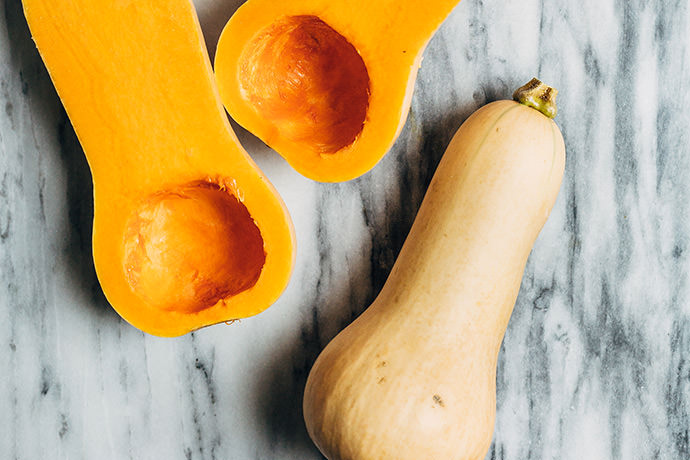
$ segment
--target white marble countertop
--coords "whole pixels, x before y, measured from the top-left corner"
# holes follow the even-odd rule
[[[266,312],[234,324],[213,326],[176,339],[155,338],[130,327],[107,305],[94,274],[90,243],[92,211],[90,175],[84,156],[29,36],[19,0],[0,0],[0,253],[0,459],[321,459],[305,432],[301,414],[302,389],[312,362],[328,341],[366,307],[380,289],[408,232],[429,180],[453,132],[470,113],[488,101],[510,97],[513,89],[536,75],[560,90],[558,119],[566,141],[568,159],[562,192],[529,260],[522,288],[500,355],[496,431],[489,459],[690,459],[690,110],[690,9],[687,1],[463,1],[429,44],[417,82],[409,119],[395,147],[374,170],[358,180],[336,185],[317,184],[301,177],[252,136],[238,129],[241,140],[284,197],[295,223],[299,248],[295,272],[284,296]],[[211,51],[223,25],[241,1],[198,0],[200,17]]]

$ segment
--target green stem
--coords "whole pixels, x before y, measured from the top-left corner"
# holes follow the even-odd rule
[[[555,89],[546,85],[536,78],[533,78],[530,82],[516,90],[513,95],[513,99],[520,103],[535,109],[539,111],[546,116],[553,119],[557,113],[556,98],[558,91]]]

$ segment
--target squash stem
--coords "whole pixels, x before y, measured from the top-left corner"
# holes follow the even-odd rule
[[[558,91],[555,89],[546,85],[536,78],[533,78],[531,81],[516,90],[513,95],[513,99],[520,103],[533,108],[539,111],[546,116],[553,119],[557,113],[556,98]]]

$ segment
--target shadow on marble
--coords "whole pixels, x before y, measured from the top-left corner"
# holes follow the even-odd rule
[[[94,266],[91,241],[93,221],[93,187],[90,170],[82,149],[31,37],[28,25],[24,16],[21,1],[8,1],[5,6],[11,50],[15,58],[10,61],[9,65],[18,67],[14,70],[21,75],[23,83],[23,91],[31,108],[34,125],[31,129],[48,131],[57,130],[58,149],[43,149],[37,152],[40,155],[52,155],[57,157],[56,163],[63,167],[65,182],[67,222],[69,223],[68,234],[57,240],[63,243],[60,253],[64,258],[57,265],[57,269],[66,272],[71,282],[70,288],[81,291],[81,297],[89,300],[88,304],[100,314],[106,313],[114,319],[119,318],[107,301],[98,281]],[[22,174],[36,174],[40,177],[46,171],[23,171]],[[41,212],[45,216],[44,201],[41,191]]]
[[[213,62],[218,41],[225,25],[238,8],[246,1],[244,0],[223,0],[222,2],[210,0],[194,0],[199,20],[204,36],[211,62]]]
[[[257,419],[264,423],[264,429],[257,432],[257,436],[264,437],[263,442],[271,447],[273,452],[303,452],[320,456],[319,452],[309,437],[303,418],[302,403],[304,390],[308,374],[321,348],[318,344],[313,343],[305,348],[304,333],[301,340],[295,340],[287,346],[282,347],[280,352],[272,354],[265,366],[265,372],[259,376],[254,394],[257,399],[257,405],[260,409],[257,414]]]
[[[210,0],[196,0],[195,3],[200,23],[204,36],[209,56],[212,64],[215,56],[217,44],[224,27],[235,12],[246,0],[225,0],[221,2]],[[269,158],[278,155],[261,140],[241,126],[233,119],[228,115],[231,126],[241,144],[254,160],[261,164],[273,160]]]
[[[104,308],[114,313],[103,292],[96,275],[93,257],[92,246],[93,214],[93,186],[90,170],[82,149],[72,126],[66,115],[60,126],[59,138],[62,157],[67,174],[67,199],[70,230],[66,251],[71,269],[78,276],[85,287],[89,287],[91,304],[99,309]]]

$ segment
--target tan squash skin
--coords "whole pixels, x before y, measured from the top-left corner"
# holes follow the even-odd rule
[[[371,306],[324,349],[309,374],[304,397],[304,415],[309,434],[323,454],[331,460],[452,460],[483,459],[491,443],[495,414],[495,374],[499,348],[517,296],[528,255],[558,195],[565,163],[564,141],[556,124],[538,111],[513,101],[498,101],[481,108],[464,123],[451,142],[435,174],[411,230],[384,288]]]
[[[230,115],[240,124],[282,155],[291,166],[306,177],[323,182],[339,182],[356,178],[373,168],[390,148],[402,129],[409,110],[416,77],[426,44],[460,0],[295,0],[289,1],[249,0],[237,10],[224,29],[217,46],[214,68],[222,100]]]

